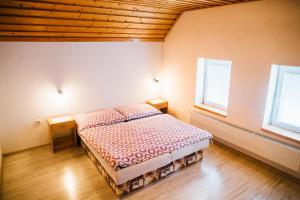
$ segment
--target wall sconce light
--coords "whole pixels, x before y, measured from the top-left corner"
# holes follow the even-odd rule
[[[159,83],[159,80],[157,78],[153,78],[153,83],[157,83],[155,84]]]
[[[62,89],[58,89],[57,92],[59,95],[63,95],[63,90]]]

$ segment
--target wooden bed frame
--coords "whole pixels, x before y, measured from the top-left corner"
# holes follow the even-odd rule
[[[189,155],[183,157],[172,162],[165,166],[159,168],[153,171],[148,172],[140,176],[126,182],[125,184],[117,185],[111,177],[106,171],[105,169],[82,140],[80,138],[80,143],[84,150],[93,162],[99,171],[109,184],[117,196],[121,197],[128,194],[138,190],[156,182],[168,176],[185,168],[202,160],[203,156],[203,151],[201,150],[195,152]]]

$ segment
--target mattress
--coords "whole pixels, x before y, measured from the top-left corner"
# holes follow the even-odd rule
[[[169,115],[157,115],[115,124],[107,126],[101,126],[88,129],[78,132],[82,140],[109,174],[116,184],[122,184],[127,181],[153,170],[166,165],[175,160],[207,147],[211,138],[210,134],[202,130],[182,122]]]
[[[146,173],[167,165],[171,162],[197,151],[202,150],[208,147],[209,145],[209,140],[207,139],[204,140],[192,145],[172,152],[168,154],[164,154],[155,158],[146,161],[126,168],[118,170],[113,169],[97,152],[91,145],[90,143],[85,140],[82,136],[80,136],[82,140],[92,153],[105,169],[106,171],[118,186],[119,185],[126,183],[126,182]]]

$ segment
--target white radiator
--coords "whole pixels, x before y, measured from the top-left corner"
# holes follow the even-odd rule
[[[236,126],[230,125],[226,123],[200,113],[192,111],[190,118],[190,123],[202,129],[206,130],[218,138],[237,146],[258,156],[266,158],[268,160],[276,163],[295,172],[300,175],[300,150],[280,143],[253,132]]]

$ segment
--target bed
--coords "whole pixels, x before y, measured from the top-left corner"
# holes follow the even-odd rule
[[[212,138],[211,134],[198,128],[182,122],[167,114],[163,114],[152,106],[145,104],[138,104],[136,105],[124,106],[76,115],[75,118],[78,128],[78,135],[83,148],[118,196],[123,196],[157,181],[196,162],[202,160],[203,154],[203,149],[207,148]]]

